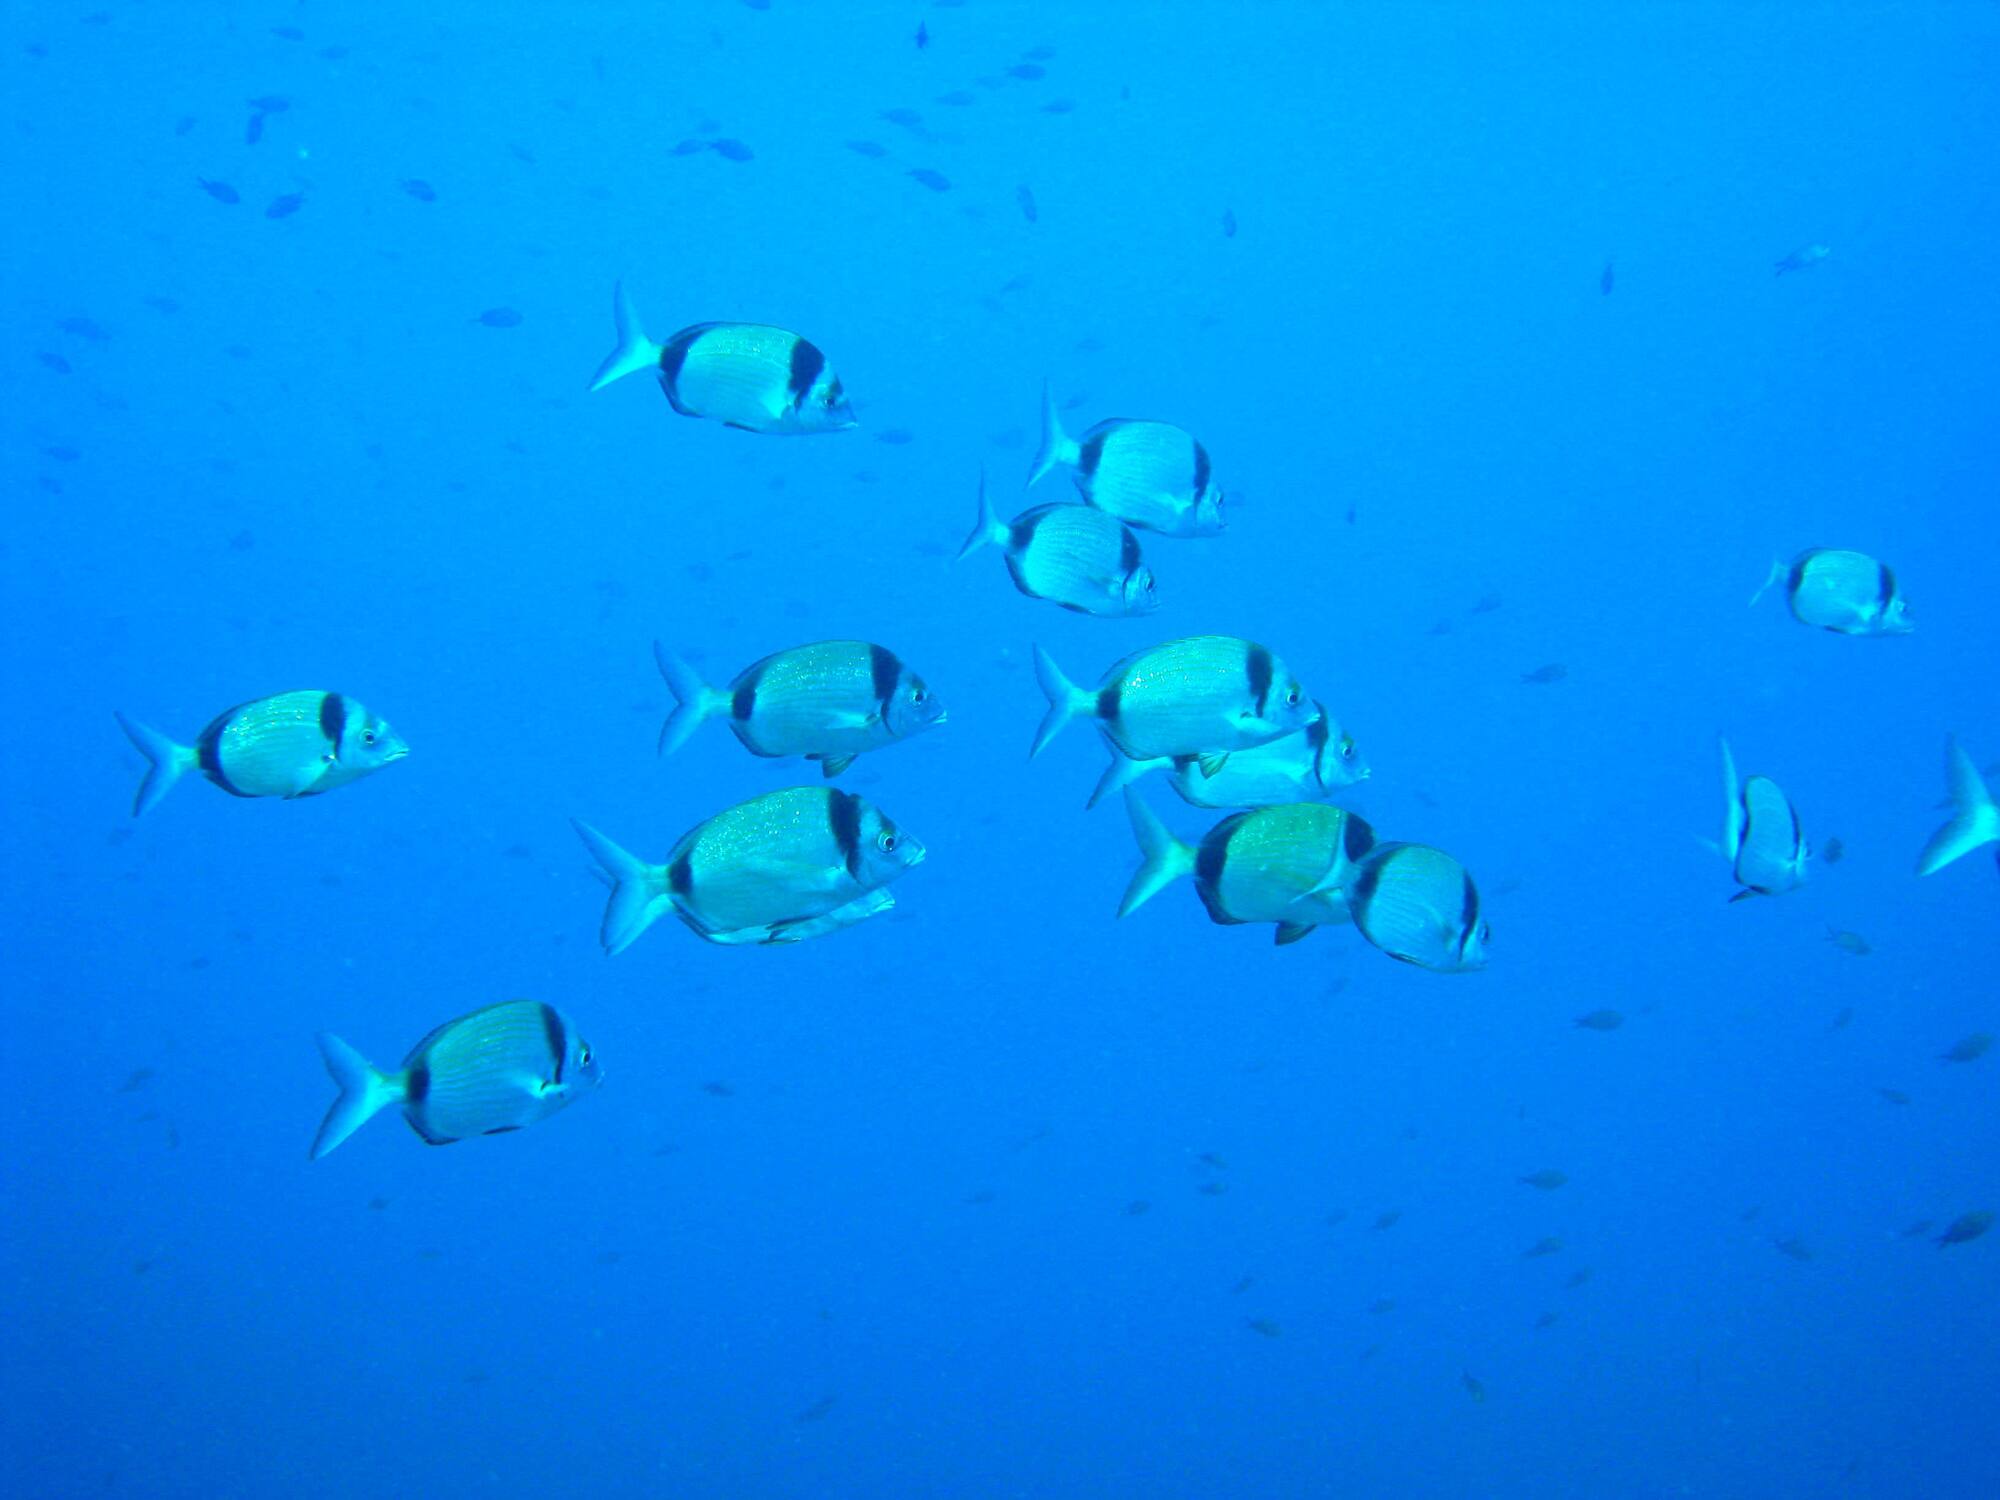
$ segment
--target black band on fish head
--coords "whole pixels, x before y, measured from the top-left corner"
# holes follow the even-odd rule
[[[342,739],[348,719],[348,705],[342,693],[326,693],[321,700],[318,723],[320,731],[337,757],[342,744]]]
[[[861,878],[860,855],[861,800],[858,795],[835,790],[828,790],[828,815],[829,827],[847,870],[857,881]]]
[[[1256,713],[1260,717],[1265,716],[1274,673],[1272,655],[1266,647],[1253,644],[1250,648],[1246,661],[1247,682]]]
[[[1130,528],[1121,528],[1120,561],[1120,576],[1126,579],[1131,578],[1140,568],[1142,564],[1141,546],[1136,536]]]
[[[1462,959],[1478,928],[1479,916],[1479,901],[1475,885],[1469,873],[1464,874],[1460,918],[1460,936],[1458,946],[1458,956]]]
[[[1350,865],[1358,864],[1374,846],[1375,838],[1372,828],[1365,820],[1350,812],[1343,811],[1342,842],[1343,852]]]
[[[1212,470],[1210,458],[1200,441],[1193,441],[1194,468],[1193,472],[1192,499],[1199,501],[1209,485]]]
[[[794,409],[801,404],[825,367],[826,362],[823,354],[813,344],[802,338],[795,338],[791,354],[788,388]]]
[[[879,645],[871,644],[869,650],[871,688],[875,701],[885,717],[893,701],[903,666],[894,653]]]
[[[545,1036],[553,1066],[550,1082],[559,1085],[563,1082],[563,1072],[567,1055],[567,1038],[566,1027],[560,1013],[553,1007],[544,1003],[539,1006]]]

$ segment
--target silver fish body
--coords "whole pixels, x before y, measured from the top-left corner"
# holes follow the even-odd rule
[[[329,1153],[378,1111],[399,1104],[410,1126],[430,1145],[448,1144],[471,1136],[508,1133],[547,1118],[602,1081],[600,1067],[591,1048],[561,1011],[540,1002],[517,1000],[491,1005],[438,1027],[416,1044],[395,1074],[378,1070],[339,1037],[323,1032],[318,1039],[327,1069],[341,1090],[310,1148],[314,1160]]]
[[[1740,780],[1728,741],[1720,742],[1724,773],[1725,811],[1723,850],[1739,888],[1732,901],[1742,900],[1754,895],[1779,895],[1804,885],[1810,852],[1796,812],[1777,783],[1762,775]]]
[[[1907,599],[1901,594],[1893,569],[1866,554],[1844,549],[1813,548],[1801,553],[1790,564],[1774,563],[1765,582],[1750,602],[1754,605],[1772,585],[1783,581],[1791,614],[1803,624],[1850,636],[1901,635],[1914,630]]]
[[[708,685],[690,666],[655,643],[655,660],[678,704],[660,731],[659,753],[675,751],[709,718],[724,717],[743,747],[762,758],[801,757],[821,762],[824,775],[835,776],[863,752],[888,745],[946,721],[945,706],[922,679],[887,648],[868,642],[842,640],[808,644],[772,654],[744,669],[723,690]]]
[[[1320,716],[1305,728],[1265,744],[1233,752],[1213,775],[1203,773],[1200,757],[1190,755],[1134,761],[1113,749],[1110,763],[1088,802],[1092,808],[1112,792],[1153,771],[1167,771],[1172,788],[1189,805],[1209,809],[1252,808],[1326,799],[1365,780],[1372,772],[1352,735],[1346,733],[1323,703],[1314,704]]]
[[[1448,854],[1425,845],[1409,843],[1382,843],[1363,859],[1349,889],[1348,904],[1357,929],[1372,944],[1400,961],[1438,972],[1464,972],[1484,967],[1491,927],[1482,917],[1477,889],[1465,868]]]
[[[134,817],[156,805],[184,772],[194,771],[232,795],[245,798],[274,797],[287,799],[319,795],[361,778],[409,754],[407,744],[359,702],[340,693],[308,690],[277,694],[233,707],[210,721],[191,745],[181,745],[147,726],[116,714],[120,726],[151,764],[135,799]]]
[[[1018,591],[1032,598],[1043,599],[1078,613],[1114,617],[1148,614],[1158,606],[1154,575],[1144,562],[1138,537],[1118,519],[1099,509],[1086,505],[1052,504],[1034,507],[1004,523],[990,507],[982,474],[977,523],[958,554],[961,559],[987,545],[999,547]]]
[[[573,824],[612,887],[600,934],[607,955],[620,953],[661,916],[671,911],[704,940],[729,945],[795,942],[859,922],[894,906],[886,886],[924,858],[924,846],[863,798],[827,786],[790,788],[747,800],[712,817],[682,836],[662,865],[644,863],[589,826]]]
[[[692,325],[657,343],[646,336],[635,308],[620,283],[615,292],[616,347],[599,367],[590,388],[595,391],[641,369],[654,369],[671,406],[682,415],[715,420],[742,430],[769,435],[800,435],[837,431],[857,425],[840,381],[817,346],[790,330],[759,324],[715,322]]]
[[[1238,812],[1220,821],[1193,848],[1175,838],[1135,792],[1127,788],[1125,800],[1142,859],[1121,902],[1119,916],[1127,916],[1177,878],[1190,877],[1211,920],[1218,924],[1275,923],[1275,942],[1286,945],[1308,935],[1314,927],[1348,920],[1348,890],[1374,841],[1373,829],[1357,815],[1320,803],[1297,803]]]
[[[1195,437],[1171,423],[1115,417],[1096,423],[1078,440],[1064,432],[1056,405],[1045,386],[1042,445],[1029,478],[1030,485],[1059,467],[1069,471],[1084,501],[1130,525],[1176,537],[1212,536],[1224,530],[1224,492],[1214,481],[1209,454]]]
[[[1050,705],[1030,752],[1037,755],[1071,719],[1091,719],[1118,752],[1137,762],[1181,756],[1198,756],[1203,773],[1214,776],[1232,752],[1259,746],[1306,728],[1319,714],[1316,706],[1282,660],[1261,644],[1230,636],[1198,636],[1172,641],[1137,652],[1111,667],[1096,689],[1083,689],[1070,682],[1046,651],[1034,648],[1038,682]]]

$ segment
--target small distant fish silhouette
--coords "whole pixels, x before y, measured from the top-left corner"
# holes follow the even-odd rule
[[[1151,1205],[1148,1200],[1133,1200],[1127,1204],[1124,1211],[1127,1216],[1134,1217],[1141,1216],[1149,1212]]]
[[[246,145],[256,145],[263,136],[265,116],[260,113],[251,115],[247,123],[244,137]]]
[[[1802,270],[1825,260],[1831,253],[1830,247],[1823,244],[1811,244],[1792,251],[1774,263],[1774,274],[1778,276]]]
[[[1573,1023],[1576,1028],[1605,1032],[1616,1030],[1622,1026],[1624,1018],[1621,1012],[1614,1009],[1598,1009],[1576,1017]]]
[[[1554,1325],[1560,1319],[1560,1313],[1553,1311],[1545,1311],[1538,1316],[1534,1326],[1538,1330],[1545,1329]]]
[[[1281,1325],[1272,1320],[1264,1318],[1249,1318],[1244,1321],[1247,1328],[1267,1338],[1278,1338],[1282,1332]]]
[[[736,1092],[735,1088],[727,1082],[719,1081],[708,1081],[701,1085],[702,1091],[715,1097],[724,1098],[733,1097]]]
[[[1558,663],[1550,663],[1521,675],[1521,681],[1526,684],[1545,685],[1564,680],[1568,675],[1568,670],[1565,665]]]
[[[1830,866],[1839,863],[1844,856],[1844,846],[1839,836],[1832,836],[1826,840],[1820,852],[1821,861]]]
[[[852,140],[844,143],[847,149],[869,158],[881,158],[887,154],[887,148],[872,140]]]
[[[1993,1045],[1994,1037],[1990,1034],[1981,1032],[1969,1035],[1961,1039],[1939,1057],[1941,1061],[1960,1063],[1970,1062],[1984,1056]]]
[[[1520,1183],[1544,1191],[1553,1191],[1567,1184],[1569,1180],[1566,1173],[1556,1169],[1544,1169],[1517,1178]]]
[[[1564,1283],[1566,1289],[1574,1290],[1581,1287],[1592,1279],[1594,1273],[1591,1267],[1581,1267],[1572,1273]]]
[[[522,315],[517,310],[502,306],[487,309],[478,315],[474,321],[491,328],[504,329],[519,326],[522,321]]]
[[[1835,928],[1829,925],[1828,930],[1829,941],[1843,951],[1858,957],[1872,954],[1872,948],[1862,936],[1856,932]]]
[[[227,205],[233,205],[240,202],[240,193],[231,185],[224,181],[197,178],[198,184],[212,199]]]
[[[1600,294],[1608,296],[1615,290],[1615,270],[1614,263],[1608,258],[1602,269],[1599,280]]]
[[[1025,81],[1038,81],[1046,76],[1046,69],[1038,64],[1025,62],[1010,66],[1006,71],[1009,76]]]
[[[1994,1215],[1986,1211],[1973,1211],[1960,1216],[1935,1241],[1940,1248],[1969,1242],[1983,1236],[1992,1226]]]
[[[1560,1236],[1551,1235],[1541,1238],[1523,1252],[1522,1258],[1542,1258],[1560,1253],[1564,1247],[1564,1243]]]
[[[1799,1262],[1808,1262],[1814,1259],[1814,1253],[1802,1240],[1795,1236],[1773,1241],[1775,1248],[1787,1257]]]
[[[289,193],[275,198],[267,205],[263,216],[272,220],[283,219],[297,212],[305,202],[303,193]]]
[[[1503,601],[1501,597],[1492,593],[1481,598],[1470,608],[1469,613],[1475,615],[1480,615],[1495,612],[1501,608]]]
[[[139,1092],[155,1075],[154,1070],[146,1065],[133,1069],[118,1091],[124,1094]]]
[[[1911,1095],[1900,1089],[1884,1086],[1877,1089],[1878,1095],[1886,1101],[1894,1105],[1905,1106],[1911,1103]]]
[[[1035,197],[1029,185],[1023,184],[1017,187],[1016,195],[1017,203],[1025,219],[1031,223],[1037,222],[1039,215]]]
[[[1369,1304],[1367,1311],[1372,1315],[1382,1316],[1394,1311],[1397,1305],[1393,1298],[1377,1298]]]
[[[283,113],[289,109],[289,100],[283,96],[267,95],[250,99],[246,102],[253,109],[265,114]]]
[[[948,191],[951,186],[950,182],[942,173],[927,167],[911,168],[907,175],[920,184],[934,191]]]
[[[1829,1024],[1828,1031],[1833,1032],[1845,1028],[1852,1020],[1854,1016],[1853,1006],[1843,1006]]]
[[[1238,1280],[1231,1290],[1233,1295],[1239,1295],[1245,1292],[1256,1282],[1253,1275],[1246,1274]]]
[[[421,179],[404,179],[400,185],[405,193],[421,202],[430,203],[436,200],[436,192],[429,183]]]
[[[928,47],[930,39],[926,24],[921,19],[913,40],[918,50],[923,50]]]
[[[1221,223],[1225,238],[1235,238],[1238,228],[1238,222],[1233,210],[1225,209]]]
[[[718,138],[709,142],[710,149],[726,159],[735,162],[747,162],[754,159],[754,154],[751,148],[741,141],[733,138]]]
[[[832,1410],[837,1398],[831,1394],[816,1401],[796,1414],[794,1420],[801,1424],[816,1422],[824,1418]]]
[[[1402,1216],[1402,1211],[1398,1209],[1391,1209],[1380,1214],[1372,1227],[1378,1231],[1387,1230],[1399,1222]]]
[[[1483,1382],[1469,1372],[1462,1372],[1461,1381],[1464,1388],[1473,1401],[1483,1403],[1486,1399],[1487,1392]]]

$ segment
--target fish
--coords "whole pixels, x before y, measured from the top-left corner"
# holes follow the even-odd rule
[[[1947,737],[1946,764],[1951,816],[1932,836],[1919,856],[1915,870],[1919,876],[1931,875],[1978,849],[2000,840],[2000,810],[1986,780],[1955,736]]]
[[[926,848],[865,799],[829,786],[790,788],[755,797],[718,813],[681,836],[661,865],[642,862],[586,823],[572,823],[612,887],[599,935],[607,955],[616,956],[669,910],[702,939],[724,945],[792,943],[828,933],[891,910],[895,899],[885,887],[922,861]]]
[[[1396,1301],[1392,1298],[1383,1297],[1374,1300],[1368,1305],[1367,1310],[1371,1315],[1382,1316],[1394,1311],[1397,1305]]]
[[[1250,1330],[1267,1338],[1278,1338],[1282,1332],[1281,1325],[1272,1320],[1264,1318],[1247,1318],[1244,1325]]]
[[[1174,791],[1190,805],[1210,809],[1251,808],[1325,799],[1366,780],[1372,772],[1356,741],[1323,704],[1315,702],[1318,717],[1304,729],[1257,747],[1231,752],[1226,764],[1212,775],[1203,775],[1199,757],[1191,755],[1135,760],[1115,751],[1087,805],[1094,808],[1103,798],[1154,771],[1167,771]]]
[[[1039,644],[1033,649],[1038,683],[1050,706],[1039,727],[1029,755],[1039,755],[1068,722],[1089,719],[1118,751],[1135,761],[1189,755],[1199,757],[1203,774],[1216,775],[1233,751],[1256,747],[1306,727],[1318,712],[1313,701],[1280,658],[1260,644],[1237,637],[1212,635],[1174,640],[1133,653],[1112,666],[1095,689],[1077,688]]]
[[[1829,1033],[1841,1030],[1851,1023],[1855,1013],[1852,1006],[1843,1006],[1836,1014],[1828,1028]]]
[[[887,148],[872,140],[852,140],[844,143],[847,149],[869,158],[880,158],[887,155]]]
[[[1600,273],[1599,284],[1600,295],[1610,296],[1615,288],[1615,267],[1613,262],[1607,258]]]
[[[357,701],[340,693],[308,690],[282,693],[232,707],[208,722],[191,745],[181,745],[150,727],[116,713],[113,717],[150,764],[133,803],[134,818],[157,805],[185,772],[194,770],[233,796],[295,798],[319,795],[357,780],[408,755],[407,742]]]
[[[1977,1060],[1987,1054],[1995,1040],[1991,1033],[1977,1032],[1966,1036],[1955,1043],[1944,1053],[1940,1055],[1940,1060],[1949,1063],[1965,1063]]]
[[[206,194],[216,201],[226,205],[234,205],[240,203],[240,194],[231,184],[222,181],[198,178],[198,184]]]
[[[1774,1247],[1782,1254],[1789,1258],[1802,1263],[1814,1260],[1814,1254],[1810,1247],[1797,1236],[1773,1240]]]
[[[740,163],[748,162],[754,159],[754,153],[750,147],[742,141],[732,138],[715,138],[708,143],[710,150],[727,160]]]
[[[614,306],[617,346],[599,367],[589,386],[593,392],[639,370],[654,369],[673,410],[685,416],[713,419],[743,431],[774,435],[796,435],[842,431],[857,425],[840,381],[817,346],[795,333],[764,325],[719,322],[690,325],[658,344],[646,336],[636,309],[621,283],[615,288]]]
[[[1216,824],[1196,847],[1184,844],[1174,837],[1134,790],[1127,789],[1124,802],[1143,858],[1120,903],[1118,914],[1123,919],[1178,878],[1189,876],[1212,922],[1223,925],[1275,922],[1274,942],[1282,946],[1309,936],[1314,927],[1348,920],[1346,892],[1358,863],[1374,845],[1373,829],[1357,815],[1320,803],[1299,803],[1235,813]]]
[[[526,999],[493,1004],[437,1027],[414,1046],[397,1072],[380,1071],[340,1037],[324,1031],[317,1038],[327,1070],[340,1090],[309,1149],[311,1160],[323,1158],[383,1108],[398,1104],[411,1127],[429,1145],[449,1144],[471,1136],[506,1133],[546,1119],[603,1080],[598,1058],[570,1020],[553,1006]]]
[[[1086,505],[1050,504],[1034,507],[1003,523],[989,504],[983,471],[978,492],[978,518],[957,555],[960,560],[989,545],[1000,549],[1018,591],[1031,598],[1046,600],[1074,612],[1108,618],[1150,614],[1159,604],[1153,571],[1144,563],[1140,543],[1131,530],[1109,514]]]
[[[427,181],[412,178],[404,180],[399,184],[405,193],[421,202],[428,203],[436,201],[436,191]]]
[[[267,95],[253,98],[247,101],[250,108],[265,114],[284,113],[290,108],[290,101],[285,96]]]
[[[1830,942],[1843,951],[1856,956],[1868,956],[1874,950],[1864,937],[1853,931],[1838,929],[1829,925],[1827,930]]]
[[[265,208],[264,217],[271,220],[283,219],[290,216],[299,210],[305,201],[303,193],[289,193],[274,198]]]
[[[655,661],[678,705],[662,726],[657,748],[662,755],[678,750],[708,719],[725,716],[740,744],[762,758],[802,757],[820,762],[823,776],[836,776],[862,754],[945,723],[947,709],[925,681],[888,648],[868,642],[836,640],[803,645],[768,655],[738,673],[725,689],[710,686],[684,661],[655,642]]]
[[[1473,1401],[1482,1403],[1486,1400],[1487,1392],[1483,1382],[1469,1372],[1462,1371],[1461,1378],[1462,1385]]]
[[[1438,972],[1466,972],[1485,967],[1491,925],[1481,917],[1478,892],[1470,875],[1458,861],[1433,847],[1412,843],[1381,844],[1362,861],[1349,890],[1348,905],[1357,928],[1370,943],[1400,961]]]
[[[1552,1311],[1545,1311],[1538,1316],[1534,1325],[1535,1329],[1540,1330],[1549,1328],[1559,1321],[1560,1313]]]
[[[1530,1174],[1524,1175],[1517,1179],[1520,1183],[1545,1191],[1552,1191],[1560,1188],[1567,1184],[1569,1180],[1566,1173],[1556,1169],[1543,1169]]]
[[[1911,1095],[1900,1089],[1885,1086],[1878,1087],[1876,1091],[1881,1098],[1893,1105],[1906,1106],[1912,1102]]]
[[[914,36],[914,44],[919,51],[927,48],[930,40],[926,24],[921,20]]]
[[[1774,274],[1778,276],[1802,270],[1822,262],[1832,254],[1830,247],[1815,243],[1793,250],[1774,262]]]
[[[1614,1009],[1599,1009],[1584,1014],[1575,1018],[1573,1025],[1578,1028],[1604,1032],[1616,1030],[1622,1026],[1624,1018],[1622,1013]]]
[[[916,167],[908,170],[906,175],[925,187],[934,191],[948,191],[951,186],[949,179],[934,169],[926,167]]]
[[[1909,607],[1891,567],[1866,554],[1851,550],[1812,548],[1798,554],[1789,564],[1774,560],[1765,580],[1749,601],[1753,608],[1773,585],[1783,582],[1791,614],[1802,624],[1849,636],[1884,636],[1909,634],[1914,630]]]
[[[1569,1276],[1564,1283],[1565,1289],[1570,1290],[1578,1289],[1590,1281],[1594,1274],[1593,1269],[1589,1267],[1580,1267]]]
[[[1953,1221],[1935,1241],[1940,1248],[1966,1243],[1981,1237],[1992,1227],[1994,1216],[1991,1212],[1978,1210],[1965,1213]]]
[[[246,145],[255,145],[263,138],[265,117],[262,113],[253,113],[246,122],[244,141]]]
[[[1838,836],[1831,836],[1825,842],[1820,852],[1820,859],[1829,866],[1838,864],[1844,856],[1844,843]]]
[[[1030,223],[1037,222],[1039,216],[1036,198],[1030,187],[1025,184],[1019,184],[1016,190],[1016,198],[1017,204],[1025,220]]]
[[[1560,1236],[1551,1235],[1539,1239],[1523,1252],[1522,1258],[1543,1258],[1560,1253],[1564,1247],[1564,1243]]]
[[[1142,1216],[1149,1212],[1152,1205],[1149,1200],[1137,1199],[1129,1201],[1124,1210],[1126,1217],[1137,1217]]]
[[[1079,439],[1070,437],[1062,427],[1059,409],[1045,383],[1042,439],[1028,481],[1030,486],[1057,469],[1067,470],[1085,501],[1131,525],[1172,536],[1199,537],[1218,534],[1225,528],[1225,492],[1214,482],[1210,457],[1200,442],[1177,425],[1156,421],[1112,417],[1094,424]]]
[[[1222,215],[1221,226],[1225,238],[1235,238],[1238,228],[1238,222],[1233,210],[1226,209]]]
[[[1395,1226],[1404,1215],[1400,1209],[1389,1209],[1379,1214],[1371,1227],[1377,1231],[1384,1231]]]
[[[1046,76],[1046,69],[1037,63],[1025,62],[1012,65],[1006,69],[1007,75],[1024,81],[1038,81]]]
[[[1521,683],[1532,685],[1549,685],[1566,679],[1568,675],[1567,667],[1559,663],[1551,663],[1521,674]]]
[[[828,1415],[836,1403],[837,1397],[829,1395],[819,1399],[794,1415],[794,1423],[805,1424],[819,1421]]]
[[[481,312],[474,320],[485,326],[497,329],[506,329],[518,326],[523,321],[522,316],[517,310],[509,307],[494,307]]]
[[[69,361],[61,355],[52,351],[40,351],[37,355],[38,361],[46,368],[59,375],[72,373],[72,367]]]
[[[1795,810],[1775,782],[1759,775],[1740,781],[1727,739],[1720,741],[1724,775],[1725,811],[1722,851],[1740,888],[1729,900],[1739,901],[1754,895],[1777,895],[1800,888],[1806,881],[1806,864],[1811,855]]]
[[[147,1066],[141,1066],[131,1071],[119,1090],[120,1094],[128,1094],[140,1091],[155,1075],[154,1069]]]

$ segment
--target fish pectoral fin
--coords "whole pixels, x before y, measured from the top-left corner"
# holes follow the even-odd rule
[[[1748,887],[1739,890],[1728,899],[1726,904],[1732,904],[1749,899],[1764,893]]]
[[[1221,772],[1229,758],[1229,751],[1200,754],[1197,758],[1199,768],[1204,779],[1212,778]]]
[[[1310,935],[1314,931],[1315,924],[1286,922],[1277,926],[1274,937],[1275,944],[1280,946],[1295,943]]]
[[[881,712],[875,709],[865,711],[852,711],[833,713],[828,716],[829,727],[846,730],[870,729],[881,723]]]
[[[829,755],[817,757],[821,762],[822,776],[828,778],[835,777],[852,765],[856,757],[853,753],[841,755]]]

